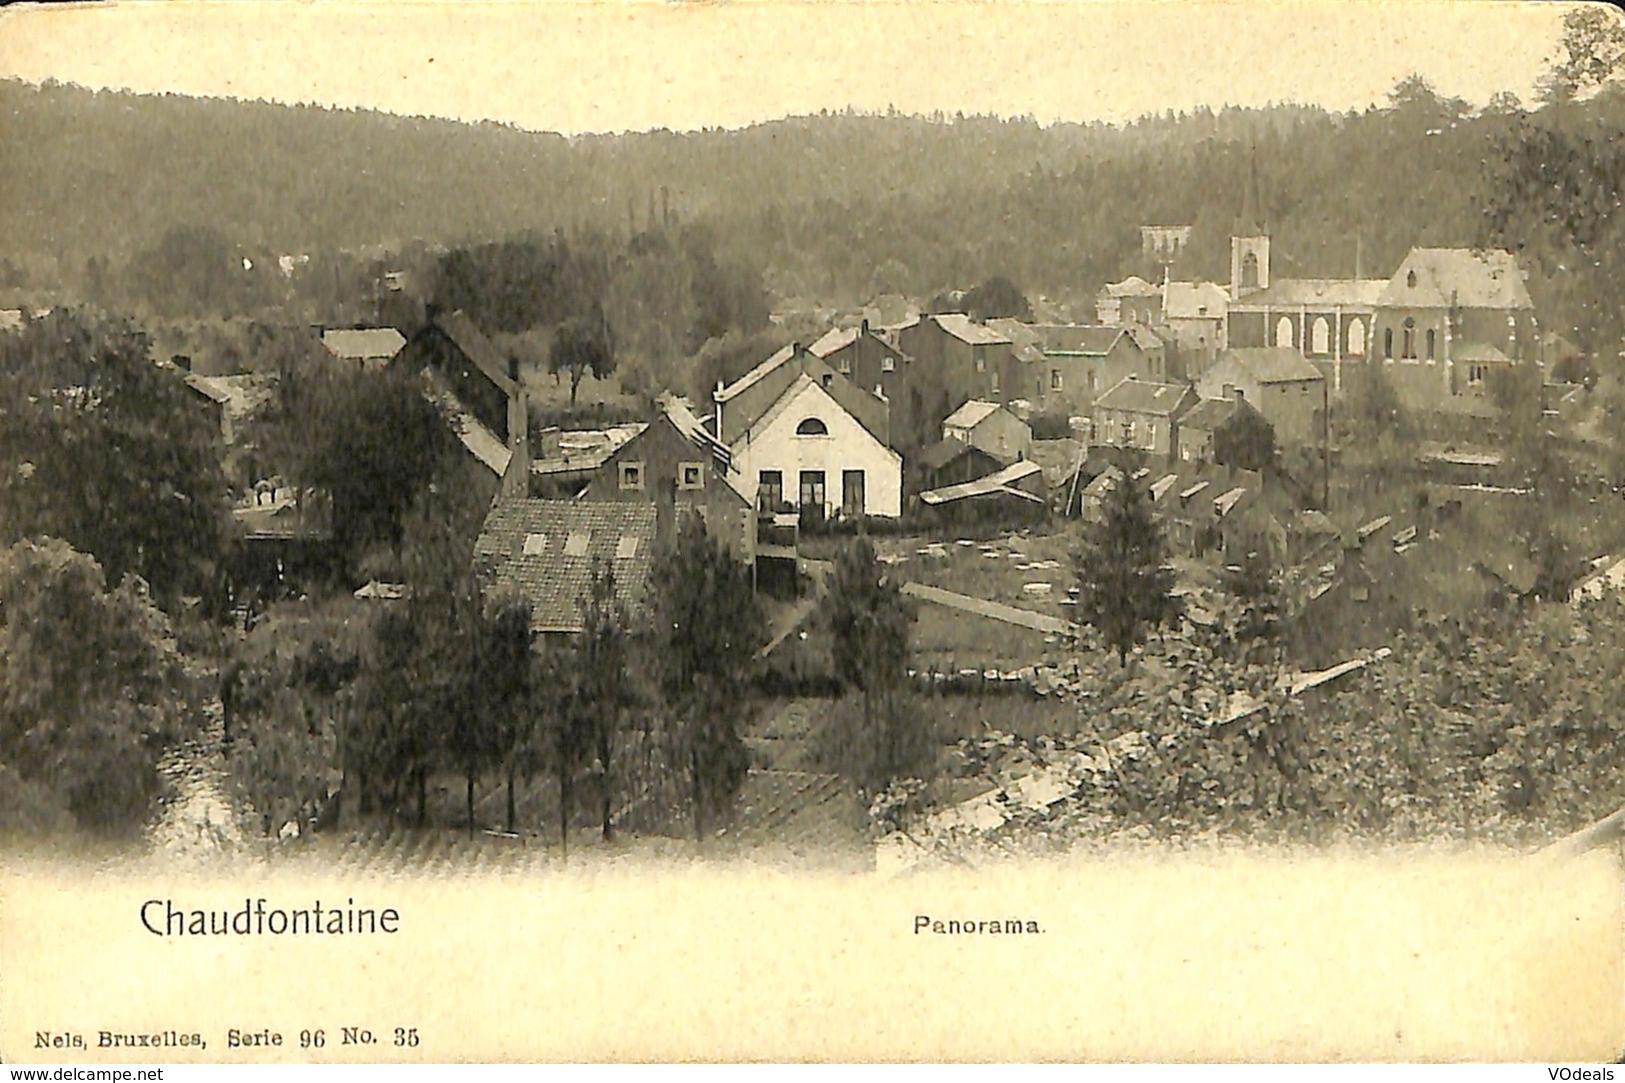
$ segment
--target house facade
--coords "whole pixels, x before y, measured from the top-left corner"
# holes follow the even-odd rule
[[[632,502],[668,506],[678,514],[665,516],[664,523],[674,523],[679,514],[694,513],[704,522],[708,533],[744,563],[755,559],[756,515],[751,502],[737,484],[738,474],[729,470],[727,453],[720,455],[697,424],[688,429],[666,409],[632,438],[611,451],[581,490],[578,499],[590,502]]]
[[[1130,448],[1165,457],[1177,454],[1178,442],[1177,426],[1184,413],[1195,404],[1197,396],[1188,385],[1157,383],[1130,376],[1106,391],[1094,405],[1092,442],[1099,446]]]
[[[1266,419],[1248,404],[1243,394],[1239,392],[1231,399],[1203,399],[1190,409],[1179,422],[1178,459],[1183,463],[1228,465],[1238,448],[1250,440],[1257,445],[1255,458],[1262,458],[1273,446],[1273,430]],[[1249,469],[1258,469],[1260,464],[1250,461],[1236,464]]]
[[[1015,397],[1010,388],[1016,376],[1013,344],[1009,338],[961,313],[925,315],[898,330],[898,349],[914,359],[913,382],[921,388],[926,402],[942,399],[957,404],[973,398],[1002,402]]]
[[[1318,368],[1304,359],[1297,349],[1289,347],[1232,348],[1223,352],[1213,367],[1196,382],[1197,391],[1204,399],[1234,399],[1238,393],[1272,425],[1277,440],[1284,445],[1302,445],[1320,441],[1327,402],[1327,381]]]
[[[979,400],[970,400],[963,404],[944,420],[942,434],[944,440],[956,440],[979,449],[1006,465],[1029,457],[1032,443],[1031,427],[1000,404]]]
[[[808,347],[807,351],[860,388],[895,405],[905,401],[904,391],[911,375],[912,359],[872,330],[868,320],[864,319],[858,327],[832,329]]]
[[[802,372],[762,416],[735,434],[727,446],[739,489],[759,512],[798,511],[804,520],[901,516],[903,458],[842,404],[823,383]]]
[[[1088,415],[1099,395],[1130,375],[1156,382],[1167,381],[1166,351],[1162,340],[1145,326],[1072,325],[1031,325],[1036,338],[1035,348],[1022,352],[1022,375],[1017,384],[1023,395],[1047,413],[1064,411],[1072,415]]]

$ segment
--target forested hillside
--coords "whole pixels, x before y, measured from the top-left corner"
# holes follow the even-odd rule
[[[884,291],[924,295],[1006,274],[1031,295],[1088,297],[1103,281],[1141,270],[1138,225],[1186,222],[1196,227],[1183,273],[1221,277],[1250,157],[1256,156],[1278,276],[1386,275],[1413,244],[1526,247],[1544,322],[1590,340],[1619,334],[1594,325],[1611,288],[1576,280],[1613,266],[1625,96],[1608,91],[1588,101],[1527,111],[1508,95],[1477,111],[1413,78],[1396,87],[1386,108],[1344,115],[1296,105],[1151,118],[1123,127],[977,118],[833,115],[792,118],[738,130],[566,138],[501,127],[310,107],[118,93],[0,80],[5,146],[27,150],[0,156],[0,184],[9,208],[0,219],[0,290],[27,298],[89,297],[134,272],[133,294],[177,297],[200,232],[260,264],[308,254],[316,267],[340,252],[397,253],[414,241],[456,246],[529,234],[634,236],[658,222],[702,229],[719,263],[758,269],[769,291],[847,305]],[[266,298],[225,292],[199,307],[252,307]]]

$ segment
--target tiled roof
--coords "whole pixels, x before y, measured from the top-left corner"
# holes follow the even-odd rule
[[[1511,364],[1511,359],[1502,351],[1491,343],[1472,341],[1451,348],[1451,361],[1463,363],[1488,363]]]
[[[490,586],[518,588],[532,605],[532,627],[538,631],[577,632],[583,628],[584,600],[590,585],[595,560],[610,561],[615,575],[617,598],[634,615],[642,610],[652,565],[658,511],[653,503],[501,499],[491,508],[475,545],[475,557]]]
[[[1171,415],[1177,412],[1189,401],[1191,394],[1189,388],[1183,385],[1157,383],[1130,377],[1119,382],[1100,396],[1096,404],[1098,408],[1162,415]]]
[[[403,347],[406,341],[399,331],[391,327],[376,328],[334,329],[325,331],[322,336],[322,343],[327,350],[336,357],[348,360],[363,360],[377,358],[393,358]]]
[[[1000,409],[1000,404],[974,399],[965,402],[944,420],[944,427],[972,428],[979,424]]]
[[[509,378],[507,360],[493,342],[483,334],[469,317],[460,310],[452,313],[437,315],[435,323],[458,348],[464,352],[488,378],[500,388],[511,393],[512,383]]]
[[[1166,285],[1163,318],[1223,318],[1229,303],[1228,293],[1221,287],[1210,282],[1171,282]]]
[[[1228,363],[1235,364],[1260,384],[1286,383],[1324,380],[1323,374],[1293,347],[1265,347],[1229,348],[1221,352],[1213,371]]]
[[[1378,304],[1396,307],[1447,307],[1453,304],[1467,308],[1531,309],[1532,303],[1516,258],[1509,252],[1497,249],[1429,248],[1416,247],[1411,250],[1379,296]],[[1414,271],[1416,286],[1409,286],[1410,276]]]
[[[1374,307],[1389,282],[1382,279],[1275,279],[1267,288],[1250,293],[1232,305],[1233,309],[1260,307],[1281,308],[1296,307],[1321,308],[1333,306]]]
[[[946,313],[930,316],[944,331],[966,343],[974,345],[1011,345],[1011,340],[986,326],[975,322],[967,315],[959,313]]]

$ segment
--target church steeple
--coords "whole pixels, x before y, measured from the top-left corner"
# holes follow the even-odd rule
[[[1263,215],[1256,166],[1256,148],[1250,148],[1247,179],[1244,186],[1243,205],[1231,238],[1231,264],[1230,299],[1235,300],[1252,291],[1269,288],[1270,283],[1270,240]]]
[[[1235,227],[1234,235],[1240,237],[1255,237],[1267,235],[1267,226],[1262,211],[1262,201],[1260,197],[1257,169],[1256,147],[1250,147],[1249,154],[1248,171],[1244,187],[1242,210]]]

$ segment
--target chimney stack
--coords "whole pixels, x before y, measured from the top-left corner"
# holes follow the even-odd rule
[[[518,357],[509,356],[509,370],[510,385],[508,396],[507,423],[510,460],[502,481],[502,493],[509,497],[528,497],[531,457],[528,428],[528,405],[525,386],[520,373]]]

